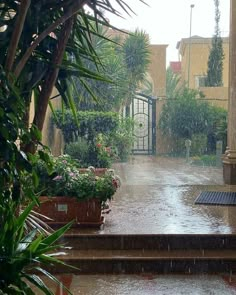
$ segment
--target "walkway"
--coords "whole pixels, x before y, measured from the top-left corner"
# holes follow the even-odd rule
[[[186,164],[184,160],[178,159],[139,156],[133,157],[129,163],[117,164],[113,166],[122,179],[122,187],[116,194],[111,206],[112,211],[106,217],[106,223],[102,229],[76,230],[82,233],[97,233],[99,238],[103,234],[211,234],[236,233],[235,207],[198,206],[194,205],[194,201],[201,190],[236,190],[233,186],[223,186],[222,169],[214,168],[194,167]],[[236,295],[236,276],[231,272],[215,275],[177,275],[173,274],[169,275],[153,274],[144,272],[137,275],[122,274],[118,275],[107,274],[103,275],[86,275],[64,274],[59,275],[59,279],[69,287],[73,294],[90,295],[108,295],[112,294],[121,295],[178,295],[183,294],[210,295]],[[64,294],[60,288],[53,287],[56,295]],[[82,245],[78,241],[77,246]]]
[[[129,163],[118,163],[114,165],[115,170],[121,177],[122,181],[122,185],[120,189],[116,194],[111,204],[111,212],[106,217],[106,222],[104,228],[98,231],[91,231],[95,233],[130,234],[183,234],[236,233],[236,207],[210,206],[194,205],[194,201],[200,192],[205,190],[236,191],[236,186],[223,186],[222,168],[192,166],[182,159],[146,156],[136,156],[131,159]]]

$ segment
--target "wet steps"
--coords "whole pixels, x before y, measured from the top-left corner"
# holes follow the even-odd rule
[[[79,234],[76,230],[72,230],[67,234],[65,234],[61,242],[72,247],[75,249],[107,249],[120,250],[149,249],[170,250],[181,249],[179,250],[190,249],[236,249],[236,235],[232,234],[158,234],[84,234]]]
[[[92,235],[71,233],[64,236],[63,241],[67,246],[71,246],[72,250],[67,250],[67,255],[61,257],[61,260],[78,268],[78,271],[62,267],[58,268],[55,272],[69,272],[85,274],[104,273],[113,273],[117,274],[149,272],[154,273],[226,273],[231,273],[236,271],[236,235],[102,235]]]

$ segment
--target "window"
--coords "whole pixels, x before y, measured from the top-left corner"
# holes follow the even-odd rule
[[[205,76],[196,76],[195,79],[195,87],[197,88],[202,87],[206,87],[206,81],[207,77]]]

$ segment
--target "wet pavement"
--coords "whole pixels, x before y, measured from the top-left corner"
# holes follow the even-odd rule
[[[196,295],[236,295],[236,282],[234,277],[214,275],[161,275],[144,274],[140,275],[83,275],[79,276],[71,275],[62,275],[57,278],[68,287],[73,294],[80,295],[189,295],[187,294]],[[57,287],[47,280],[46,279],[48,285],[49,285],[56,295],[62,295],[66,294],[61,287]],[[36,294],[42,294],[38,290]]]
[[[122,181],[122,185],[111,203],[111,212],[105,216],[106,220],[104,227],[99,230],[89,230],[90,233],[123,234],[191,234],[236,233],[236,207],[222,206],[217,206],[195,205],[194,202],[201,191],[236,191],[236,186],[223,185],[223,173],[222,168],[193,166],[185,162],[185,159],[180,159],[164,157],[142,156],[136,156],[131,158],[130,163],[116,163],[114,166],[116,173],[120,175]],[[82,232],[88,232],[88,230],[83,230]]]
[[[74,294],[93,295],[108,295],[112,294],[121,295],[177,295],[183,294],[184,295],[188,294],[197,295],[213,295],[236,294],[236,290],[224,281],[222,277],[216,276],[167,276],[169,275],[161,276],[154,276],[150,275],[138,276],[109,276],[89,276],[77,278],[76,282],[80,287],[78,292],[78,288],[74,282],[74,288],[70,289],[77,292]]]
[[[200,192],[208,190],[221,191],[236,191],[236,186],[224,186],[222,168],[202,167],[191,166],[182,159],[146,156],[134,156],[129,163],[118,163],[113,166],[122,179],[122,185],[111,203],[111,212],[107,215],[104,227],[100,229],[83,229],[76,230],[82,233],[107,234],[220,234],[236,233],[236,207],[194,205],[195,200]],[[90,295],[151,295],[155,294],[166,295],[194,294],[199,295],[230,295],[236,294],[236,276],[231,273],[223,275],[211,275],[207,274],[197,275],[158,275],[143,273],[139,275],[85,275],[63,274],[59,276],[59,280],[65,284],[73,294]],[[61,288],[54,286],[53,289],[56,295],[64,294]]]

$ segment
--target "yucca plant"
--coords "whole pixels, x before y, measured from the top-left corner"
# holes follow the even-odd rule
[[[91,98],[96,98],[85,79],[107,80],[100,75],[97,69],[91,71],[83,62],[84,59],[90,60],[96,65],[101,64],[93,44],[91,36],[96,35],[101,36],[98,27],[99,23],[107,26],[111,26],[106,18],[111,14],[121,16],[123,11],[128,14],[133,12],[127,1],[121,0],[109,1],[111,0],[77,0],[52,1],[24,0],[19,1],[9,0],[5,0],[0,2],[0,19],[1,23],[0,38],[0,62],[6,72],[14,74],[15,82],[19,87],[24,99],[26,105],[24,121],[28,125],[29,111],[32,94],[34,92],[35,104],[35,112],[33,122],[41,132],[42,130],[46,113],[53,87],[56,87],[64,101],[75,111],[75,105],[68,91],[71,77],[76,76],[80,81],[84,88],[91,94]],[[27,151],[35,152],[34,137],[31,142],[24,150]],[[144,0],[136,0],[142,2]],[[95,21],[96,25],[92,25]],[[89,7],[90,11],[86,8]]]
[[[51,267],[56,264],[65,264],[56,258],[57,255],[62,255],[63,246],[56,243],[61,236],[67,231],[71,224],[65,226],[47,236],[38,232],[37,228],[26,232],[25,229],[26,220],[35,205],[35,202],[31,202],[24,210],[21,214],[17,215],[18,210],[14,202],[8,199],[4,204],[0,206],[1,219],[0,232],[0,294],[36,294],[31,290],[31,285],[33,285],[44,294],[54,294],[43,281],[38,274],[44,275],[56,283],[61,285],[57,278],[47,271],[47,266]],[[68,289],[68,294],[71,294]]]

